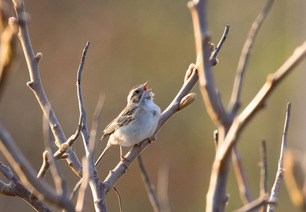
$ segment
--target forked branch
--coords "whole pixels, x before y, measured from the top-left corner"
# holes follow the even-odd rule
[[[27,25],[26,14],[25,16],[24,0],[13,0],[19,26],[19,37],[27,63],[30,77],[30,81],[27,83],[28,87],[32,90],[35,95],[38,102],[45,116],[48,117],[49,115],[49,124],[53,134],[56,140],[56,144],[60,145],[66,142],[67,140],[61,127],[51,106],[50,110],[50,116],[48,113],[48,108],[51,105],[46,95],[43,87],[41,82],[38,65],[39,61],[41,58],[41,52],[35,56],[31,43]],[[69,148],[66,153],[68,157],[66,159],[69,165],[76,174],[80,176],[82,175],[82,167],[75,153]]]

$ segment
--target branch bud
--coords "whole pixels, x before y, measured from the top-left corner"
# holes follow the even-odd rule
[[[40,61],[42,59],[43,55],[41,52],[38,52],[35,57],[37,61]]]
[[[196,95],[195,93],[191,93],[187,95],[180,101],[180,110],[186,107],[192,103],[196,99]]]
[[[192,63],[192,65],[191,63],[187,71],[186,72],[185,79],[184,77],[184,82],[186,82],[190,77],[193,73],[195,70],[196,72],[196,65]]]
[[[69,145],[66,143],[64,143],[60,145],[60,150],[59,148],[60,152],[65,152],[69,149]]]

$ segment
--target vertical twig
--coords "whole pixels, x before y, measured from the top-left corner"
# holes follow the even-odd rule
[[[214,51],[213,51],[211,56],[210,59],[211,63],[213,66],[217,64],[218,62],[217,56],[223,45],[223,44],[225,41],[227,37],[230,27],[229,25],[226,25],[224,32],[217,46]]]
[[[260,171],[260,196],[264,196],[268,195],[268,172],[267,161],[266,146],[266,142],[264,139],[261,143],[261,154]],[[266,205],[265,205],[261,207],[260,212],[265,212],[266,210]]]
[[[157,191],[157,195],[160,202],[161,210],[164,212],[169,212],[173,211],[172,208],[169,198],[169,188],[168,190],[169,184],[169,164],[167,163],[165,163],[161,165],[158,172]]]
[[[60,171],[58,166],[55,161],[53,156],[52,145],[52,141],[50,137],[50,129],[48,124],[49,122],[49,116],[43,116],[43,127],[45,144],[45,148],[48,153],[47,161],[51,168],[51,171],[55,186],[58,194],[63,196],[63,198],[67,198],[67,188],[66,183]],[[47,113],[48,112],[51,110],[47,109]]]
[[[83,158],[82,161],[84,166],[83,167],[83,176],[79,194],[77,202],[76,210],[79,211],[84,211],[85,207],[87,191],[88,183],[94,179],[92,178],[97,178],[94,163],[94,158],[93,156],[95,144],[96,140],[97,130],[99,126],[99,121],[101,113],[102,108],[104,103],[104,95],[101,95],[99,98],[93,117],[92,127],[91,127],[89,143],[88,144],[88,155]],[[93,190],[93,188],[98,189],[97,187],[92,187]]]
[[[244,44],[239,60],[234,83],[232,94],[229,105],[229,110],[232,117],[234,117],[240,107],[240,96],[242,88],[242,84],[244,75],[248,62],[252,47],[254,43],[259,30],[270,10],[274,1],[275,0],[267,0],[267,2],[265,6],[255,19],[248,34],[248,36]]]
[[[289,124],[291,107],[291,103],[288,103],[287,108],[286,116],[285,120],[283,133],[282,140],[281,148],[280,153],[280,157],[278,163],[278,168],[273,186],[271,190],[270,199],[271,200],[272,200],[276,199],[284,173],[283,162],[286,148],[287,142],[287,136]],[[274,207],[268,204],[267,211],[272,212],[274,211]]]
[[[147,193],[149,197],[149,199],[154,211],[156,212],[160,212],[161,211],[160,206],[155,190],[154,186],[151,182],[149,177],[147,173],[144,165],[142,159],[141,155],[140,154],[137,159],[138,159],[138,163],[140,168],[141,174],[141,176],[144,182]]]
[[[232,150],[232,160],[235,173],[239,189],[240,193],[240,197],[245,205],[253,201],[253,197],[252,196],[251,191],[247,178],[245,171],[242,164],[241,158],[236,145],[235,144]]]
[[[88,150],[89,151],[88,147],[89,141],[90,136],[88,131],[86,121],[87,123],[86,112],[84,106],[82,94],[81,89],[81,78],[85,60],[88,48],[89,48],[90,42],[88,41],[83,51],[80,64],[78,68],[77,75],[77,92],[80,115],[81,113],[83,117],[82,122],[82,130],[81,130],[83,138],[84,145],[87,157],[89,154]]]

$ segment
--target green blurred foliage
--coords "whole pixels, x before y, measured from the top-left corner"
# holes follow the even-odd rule
[[[76,92],[76,73],[83,48],[87,41],[91,41],[82,78],[82,88],[88,119],[88,125],[91,126],[91,116],[100,93],[104,93],[106,97],[99,131],[101,135],[104,128],[125,106],[127,94],[131,87],[149,80],[156,95],[155,101],[163,110],[170,103],[182,84],[185,72],[189,64],[196,61],[191,17],[185,1],[158,0],[154,1],[96,1],[55,0],[51,1],[25,1],[29,20],[29,29],[33,47],[35,52],[42,52],[44,56],[39,67],[44,88],[67,137],[74,132],[78,119],[78,110]],[[207,114],[197,85],[193,92],[197,93],[197,100],[187,108],[170,119],[162,129],[157,140],[143,152],[143,160],[154,184],[157,180],[157,175],[160,165],[164,163],[170,163],[170,173],[169,192],[174,211],[202,211],[205,207],[205,197],[209,182],[211,165],[214,155],[213,131],[215,127]],[[264,137],[267,141],[269,176],[269,186],[272,186],[277,166],[286,106],[287,101],[292,102],[292,113],[287,146],[304,150],[304,143],[306,122],[305,105],[305,61],[274,92],[268,102],[267,107],[252,120],[240,137],[238,146],[247,173],[254,198],[259,195],[259,152],[260,142]],[[289,1],[281,0],[275,2],[270,13],[259,34],[254,46],[245,79],[242,95],[242,108],[246,106],[263,84],[268,73],[274,72],[305,38],[306,1],[298,0]],[[23,54],[20,47],[18,60],[14,66],[14,72],[9,80],[0,104],[0,121],[11,133],[20,148],[33,165],[36,170],[40,168],[43,150],[42,121],[42,113],[32,92],[25,86],[29,78]],[[214,69],[215,79],[226,106],[230,97],[233,80],[241,49],[251,24],[266,1],[253,1],[249,0],[225,1],[215,0],[208,3],[208,19],[213,42],[217,43],[227,23],[231,26],[229,35],[218,57],[220,62]],[[141,179],[136,161],[116,185],[121,194],[124,211],[152,211]],[[20,199],[0,195],[0,211],[33,211],[30,207]],[[242,205],[233,171],[231,169],[227,192],[231,195],[227,211],[231,211]],[[119,148],[114,148],[99,168],[99,174],[102,180],[119,160]],[[280,190],[277,211],[294,210],[283,183]],[[68,169],[65,160],[60,163],[65,176],[69,179],[68,185],[71,191],[78,178]],[[118,211],[117,197],[111,190],[107,197],[109,211]],[[80,158],[85,154],[79,138],[74,147]],[[107,141],[98,142],[95,150],[97,155],[101,152]],[[93,211],[92,203],[88,203],[88,211]],[[47,177],[48,181],[53,184],[51,178]],[[5,161],[1,153],[0,160]]]

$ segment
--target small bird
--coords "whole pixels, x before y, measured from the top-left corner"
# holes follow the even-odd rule
[[[108,142],[104,150],[99,157],[95,164],[96,167],[103,157],[107,152],[111,146],[116,145],[120,145],[120,157],[123,164],[125,159],[122,153],[122,146],[126,147],[134,145],[139,143],[145,139],[151,137],[155,131],[159,120],[161,111],[159,107],[153,102],[153,98],[154,94],[151,89],[147,89],[148,82],[134,87],[130,91],[127,98],[127,105],[123,110],[104,130],[102,135],[101,140],[109,136]]]

